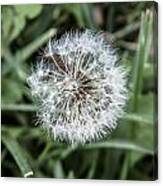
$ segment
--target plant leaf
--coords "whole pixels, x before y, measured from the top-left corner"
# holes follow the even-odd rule
[[[35,40],[28,45],[26,46],[22,49],[16,53],[16,57],[17,59],[18,57],[19,61],[24,61],[32,54],[40,47],[50,38],[53,37],[56,32],[56,30],[55,29],[51,29],[49,30],[40,36]]]
[[[144,147],[143,146],[133,142],[130,142],[122,140],[111,140],[106,142],[102,142],[91,144],[89,144],[84,147],[84,149],[90,149],[105,148],[112,148],[119,149],[128,150],[137,151],[145,154],[149,154],[153,155],[155,153],[152,150]]]
[[[25,155],[25,153],[17,141],[6,135],[2,135],[2,140],[4,144],[11,154],[15,160],[21,171],[23,176],[26,177],[32,176],[34,174],[32,169],[31,168]]]

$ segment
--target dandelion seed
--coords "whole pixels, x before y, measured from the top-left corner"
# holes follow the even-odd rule
[[[117,56],[114,50],[105,40],[102,34],[93,32],[89,30],[82,32],[72,32],[64,34],[59,40],[52,41],[50,40],[45,50],[45,54],[40,62],[38,62],[30,77],[28,79],[28,83],[31,89],[32,95],[37,99],[39,104],[38,119],[41,125],[53,134],[55,140],[62,141],[73,144],[83,144],[101,139],[110,134],[116,128],[118,119],[123,115],[123,109],[127,99],[126,78],[126,71],[123,66],[117,63]]]

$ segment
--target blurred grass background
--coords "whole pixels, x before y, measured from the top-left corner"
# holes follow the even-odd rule
[[[157,4],[153,2],[142,2],[124,3],[71,4],[43,5],[2,5],[1,10],[1,88],[2,86],[1,95],[1,136],[2,140],[1,159],[2,165],[1,170],[2,176],[19,177],[26,177],[30,176],[35,177],[72,178],[99,179],[104,179],[153,180],[157,178]],[[71,147],[55,142],[43,131],[38,127],[35,126],[35,114],[36,108],[33,102],[25,80],[30,73],[31,64],[37,62],[37,56],[49,38],[57,36],[72,28],[88,28],[96,30],[103,30],[107,38],[117,50],[122,62],[130,72],[128,85],[129,87],[129,100],[124,117],[119,121],[119,125],[117,129],[109,138],[104,141],[92,144],[88,144],[83,147]]]

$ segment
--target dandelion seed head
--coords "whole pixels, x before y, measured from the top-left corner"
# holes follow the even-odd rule
[[[123,66],[117,63],[117,56],[115,51],[104,38],[102,33],[96,33],[89,30],[81,32],[78,31],[66,33],[58,40],[50,40],[45,49],[44,54],[33,70],[28,80],[32,95],[36,98],[38,104],[39,110],[37,114],[39,122],[42,126],[52,133],[55,140],[62,141],[73,144],[83,144],[99,140],[110,134],[116,128],[118,119],[122,116],[127,97],[126,80],[126,71]]]

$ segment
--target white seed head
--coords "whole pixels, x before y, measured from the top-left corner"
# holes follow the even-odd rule
[[[127,99],[126,78],[126,71],[123,66],[117,63],[117,56],[114,49],[110,46],[101,33],[96,33],[89,30],[86,30],[82,32],[77,31],[64,34],[59,40],[50,41],[45,49],[42,59],[38,62],[31,75],[28,79],[28,83],[31,89],[32,95],[36,98],[39,105],[38,118],[40,124],[53,134],[55,140],[57,140],[73,144],[84,144],[98,140],[110,134],[117,127],[117,120],[123,115],[123,109]]]

